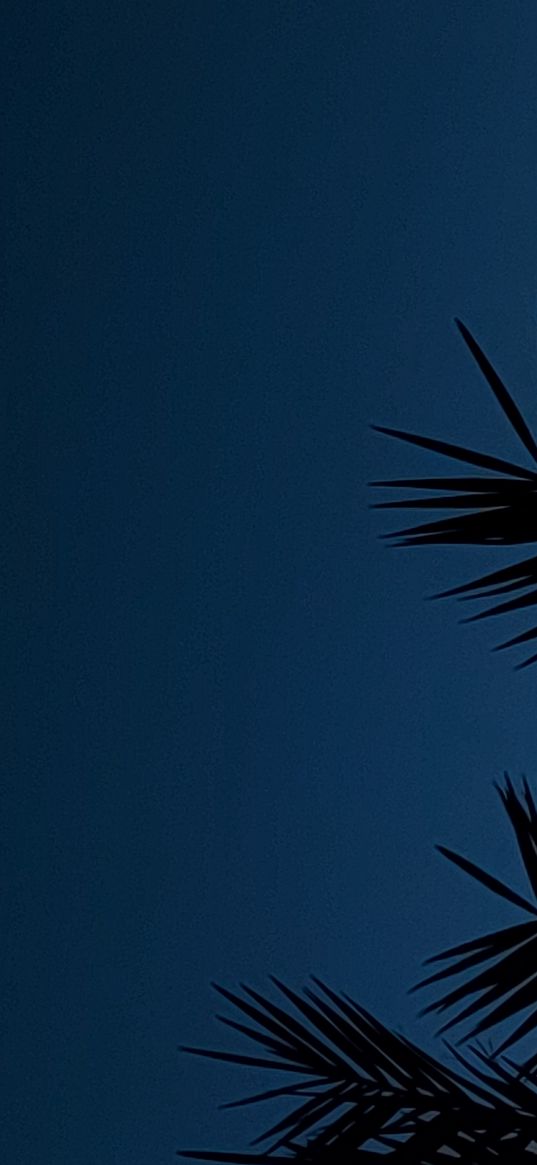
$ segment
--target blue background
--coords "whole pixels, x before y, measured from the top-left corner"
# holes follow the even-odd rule
[[[473,328],[532,425],[537,426],[537,12],[529,0],[466,2],[165,2],[21,2],[2,18],[6,70],[3,300],[6,419],[3,462],[6,510],[4,632],[8,676],[4,795],[5,1073],[0,1141],[5,1160],[166,1165],[178,1146],[243,1146],[260,1124],[260,1113],[217,1114],[216,1105],[257,1083],[240,1072],[180,1057],[177,1043],[229,1043],[215,1025],[209,980],[265,986],[272,971],[297,988],[311,971],[353,994],[384,1021],[431,1047],[433,1024],[415,1020],[416,1000],[405,995],[427,954],[517,916],[434,853],[439,840],[523,886],[492,782],[503,770],[535,772],[535,668],[519,674],[488,649],[510,628],[458,627],[456,607],[422,603],[422,596],[505,562],[502,551],[396,552],[375,539],[394,522],[368,509],[368,478],[435,471],[435,459],[372,434],[369,422],[410,428],[516,458],[516,443],[451,323],[457,313]]]

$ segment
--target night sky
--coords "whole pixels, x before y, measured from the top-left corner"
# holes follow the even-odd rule
[[[3,18],[4,94],[3,294],[5,411],[4,653],[7,660],[3,888],[5,955],[2,1159],[22,1165],[172,1165],[177,1147],[245,1147],[264,1114],[217,1112],[217,1104],[253,1090],[258,1081],[240,1070],[187,1059],[177,1044],[225,1045],[234,1038],[216,1025],[210,980],[265,989],[271,972],[298,988],[312,971],[352,994],[384,1022],[440,1052],[407,989],[419,977],[422,958],[487,928],[518,920],[517,912],[473,885],[434,851],[440,841],[525,888],[493,783],[505,770],[537,779],[536,668],[515,674],[513,657],[490,654],[490,646],[526,624],[459,626],[456,605],[425,603],[423,597],[514,559],[500,550],[396,551],[377,539],[395,520],[369,509],[371,478],[435,473],[438,460],[371,432],[370,422],[413,429],[516,459],[517,442],[453,326],[454,314],[466,321],[504,377],[531,426],[537,427],[537,7],[529,0],[383,0],[212,0],[18,2]]]

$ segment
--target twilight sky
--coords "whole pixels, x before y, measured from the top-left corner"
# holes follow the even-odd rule
[[[433,848],[440,840],[524,887],[492,782],[508,771],[537,776],[534,669],[513,673],[513,659],[488,651],[510,627],[458,627],[456,606],[425,604],[421,597],[505,562],[501,551],[389,551],[375,536],[395,523],[368,509],[368,479],[435,471],[436,460],[371,433],[370,422],[408,428],[514,457],[514,437],[454,329],[455,313],[471,327],[537,429],[537,7],[529,0],[428,3],[424,0],[230,0],[20,3],[4,15],[4,239],[6,580],[4,610],[7,709],[4,796],[5,1057],[7,1110],[0,1133],[3,1160],[60,1165],[171,1165],[177,1146],[244,1147],[264,1114],[216,1112],[217,1103],[254,1089],[244,1072],[187,1060],[175,1051],[179,1042],[223,1046],[209,980],[266,987],[271,972],[298,988],[311,971],[353,994],[383,1020],[431,1048],[434,1024],[416,1020],[416,998],[405,996],[426,954],[518,917],[446,864]]]

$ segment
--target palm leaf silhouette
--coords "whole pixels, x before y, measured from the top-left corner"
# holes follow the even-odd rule
[[[519,795],[507,775],[498,790],[513,830],[531,893],[527,898],[461,855],[439,845],[439,851],[457,867],[527,915],[523,921],[455,946],[426,961],[447,963],[411,989],[416,990],[462,975],[458,985],[420,1013],[453,1013],[440,1029],[441,1034],[470,1019],[474,1027],[464,1039],[473,1039],[509,1020],[517,1023],[493,1052],[474,1042],[467,1054],[445,1042],[454,1066],[447,1067],[402,1036],[388,1029],[347,994],[336,993],[315,977],[299,994],[275,979],[279,1002],[244,985],[241,995],[217,986],[218,993],[234,1008],[238,1018],[220,1015],[221,1022],[251,1042],[250,1052],[186,1048],[191,1054],[279,1074],[276,1084],[223,1107],[285,1101],[288,1108],[257,1137],[248,1152],[183,1150],[182,1157],[231,1165],[262,1165],[292,1160],[305,1165],[349,1165],[356,1161],[377,1165],[382,1157],[397,1165],[441,1165],[453,1158],[465,1165],[529,1165],[537,1159],[537,1054],[519,1065],[505,1056],[507,1049],[537,1028],[537,808],[526,780]],[[379,503],[380,508],[408,508],[457,511],[452,515],[385,535],[403,546],[453,544],[509,546],[537,542],[537,445],[513,400],[468,329],[457,321],[464,339],[535,468],[527,468],[497,457],[433,439],[379,427],[379,431],[477,468],[479,474],[372,483],[376,485],[433,491],[431,497]],[[537,603],[537,554],[442,593],[465,599],[503,598],[500,602],[473,615],[473,619],[520,611]],[[500,647],[516,646],[537,638],[537,626],[506,641]],[[537,660],[537,652],[518,665],[523,667]]]
[[[537,542],[537,445],[517,406],[477,342],[463,323],[457,319],[457,326],[519,440],[536,467],[529,468],[506,460],[446,442],[380,426],[372,426],[379,432],[487,472],[488,476],[479,475],[427,478],[372,482],[372,486],[433,491],[432,495],[375,503],[374,508],[389,509],[448,510],[456,513],[382,535],[399,546],[454,545],[510,546]],[[470,622],[487,617],[521,611],[537,603],[537,555],[443,592],[433,597],[456,597],[462,599],[489,599],[508,594],[513,596],[468,617],[462,622]],[[498,645],[498,649],[524,644],[537,638],[537,626]],[[517,667],[525,667],[537,660],[536,652],[521,662]]]
[[[464,1007],[439,1029],[444,1032],[463,1021],[481,1016],[470,1033],[470,1037],[478,1035],[504,1021],[511,1019],[530,1008],[529,1014],[499,1046],[497,1053],[503,1051],[537,1027],[537,811],[528,783],[524,780],[522,796],[517,795],[507,775],[504,786],[497,787],[515,835],[521,858],[535,902],[526,899],[468,860],[443,847],[438,847],[441,853],[465,872],[530,915],[529,920],[463,943],[427,960],[429,964],[445,960],[451,964],[424,979],[411,990],[416,990],[478,967],[478,972],[437,1001],[424,1008],[421,1014],[432,1012],[443,1013],[462,1003]]]
[[[531,1078],[506,1061],[494,1061],[480,1048],[473,1049],[473,1061],[454,1053],[465,1074],[446,1068],[401,1036],[390,1031],[348,996],[336,993],[315,978],[300,995],[274,980],[284,998],[284,1006],[244,986],[242,996],[217,988],[248,1022],[219,1017],[263,1050],[263,1056],[188,1048],[188,1052],[245,1066],[261,1066],[300,1078],[234,1103],[247,1104],[288,1097],[295,1107],[256,1139],[259,1150],[246,1153],[207,1151],[185,1151],[180,1155],[200,1160],[239,1163],[291,1160],[320,1163],[354,1161],[378,1163],[380,1152],[396,1165],[442,1165],[452,1156],[467,1163],[532,1161],[532,1146],[537,1138],[537,1088]]]

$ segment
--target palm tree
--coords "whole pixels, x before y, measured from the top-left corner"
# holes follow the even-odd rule
[[[535,902],[528,900],[470,861],[443,847],[438,847],[441,853],[465,872],[530,916],[529,920],[463,943],[432,958],[427,962],[450,961],[449,966],[431,975],[416,986],[416,990],[477,967],[484,968],[437,1001],[424,1008],[421,1014],[446,1011],[473,995],[479,995],[440,1028],[439,1034],[466,1020],[485,1012],[469,1034],[469,1038],[477,1036],[529,1008],[529,1013],[516,1029],[505,1038],[496,1050],[497,1055],[537,1028],[537,809],[528,784],[524,779],[522,797],[518,796],[506,774],[504,787],[497,787],[515,835],[521,858]],[[531,1066],[537,1066],[537,1056],[531,1061]]]
[[[376,503],[375,508],[450,510],[451,515],[381,536],[405,547],[457,544],[461,545],[506,546],[537,543],[537,444],[514,401],[477,342],[463,323],[456,320],[459,330],[507,418],[533,464],[530,468],[503,459],[439,440],[381,426],[372,426],[376,431],[477,468],[487,474],[384,481],[372,482],[376,487],[434,491],[433,495]],[[537,556],[532,556],[440,593],[435,598],[453,596],[464,599],[489,599],[509,594],[514,595],[461,621],[466,622],[522,610],[537,604]],[[530,642],[537,637],[537,625],[498,645],[497,650]],[[519,669],[537,661],[536,652],[518,664]]]
[[[425,980],[420,987],[486,963],[488,967],[424,1011],[443,1010],[480,991],[480,995],[442,1029],[489,1008],[470,1036],[479,1034],[531,1005],[532,1013],[492,1054],[476,1043],[465,1056],[455,1046],[445,1045],[459,1069],[445,1066],[400,1035],[390,1031],[347,994],[338,994],[315,978],[299,995],[275,979],[283,1004],[244,986],[241,996],[219,986],[219,994],[239,1012],[240,1018],[219,1017],[223,1023],[247,1037],[256,1047],[256,1054],[191,1048],[184,1050],[209,1058],[291,1075],[292,1080],[233,1103],[241,1105],[286,1098],[294,1102],[293,1109],[259,1136],[250,1152],[186,1151],[181,1155],[201,1160],[235,1163],[260,1163],[290,1159],[305,1163],[378,1162],[380,1152],[397,1165],[443,1165],[451,1157],[467,1164],[531,1162],[537,1152],[537,1058],[516,1064],[501,1053],[537,1025],[537,907],[465,858],[439,846],[440,851],[465,872],[531,915],[531,920],[462,944],[435,958],[459,961]],[[526,781],[519,796],[507,776],[500,792],[533,893],[537,900],[537,809]]]
[[[424,1008],[421,1014],[452,1012],[438,1035],[470,1019],[474,1027],[457,1045],[443,1044],[450,1057],[449,1067],[388,1028],[346,994],[337,993],[314,977],[300,994],[274,979],[279,1001],[244,986],[240,995],[218,986],[217,990],[239,1017],[219,1016],[223,1023],[252,1042],[251,1052],[187,1048],[192,1054],[284,1075],[287,1079],[228,1106],[276,1100],[291,1106],[245,1152],[183,1151],[185,1158],[241,1165],[262,1165],[289,1160],[306,1165],[344,1165],[361,1162],[377,1165],[383,1157],[397,1165],[444,1165],[451,1159],[466,1165],[529,1165],[537,1160],[537,1054],[514,1062],[506,1051],[537,1028],[537,808],[526,780],[518,794],[508,776],[498,790],[514,834],[532,897],[525,897],[462,856],[440,846],[439,851],[465,873],[527,914],[524,921],[461,943],[426,961],[446,963],[411,990],[418,990],[459,975],[459,984]],[[434,491],[431,496],[377,503],[379,507],[450,510],[452,515],[386,535],[404,546],[455,544],[505,546],[537,542],[537,470],[435,439],[377,426],[378,431],[479,469],[479,475],[374,482],[376,486]],[[467,620],[522,610],[537,603],[537,559],[535,555],[442,593],[475,600],[512,595]],[[470,332],[458,321],[459,330],[526,451],[537,467],[537,445],[513,400]],[[492,1052],[474,1041],[484,1033],[515,1019],[515,1026]],[[500,644],[501,649],[537,639],[536,626]],[[537,652],[518,665],[522,667],[537,661]],[[464,1054],[459,1044],[473,1039]]]
[[[186,1049],[214,1059],[222,1059],[246,1066],[259,1066],[300,1077],[299,1081],[276,1087],[234,1103],[245,1104],[278,1098],[292,1098],[294,1109],[258,1137],[254,1145],[265,1146],[256,1152],[185,1151],[180,1155],[200,1160],[235,1163],[280,1161],[291,1158],[301,1162],[378,1162],[380,1150],[396,1165],[443,1165],[450,1156],[466,1162],[515,1162],[520,1154],[537,1150],[537,1082],[507,1061],[496,1060],[476,1046],[471,1060],[452,1050],[464,1073],[443,1066],[400,1035],[390,1031],[347,995],[338,995],[316,979],[299,995],[276,983],[290,1006],[284,1007],[246,987],[242,997],[220,988],[220,992],[254,1027],[229,1019],[223,1020],[262,1047],[267,1056]]]

